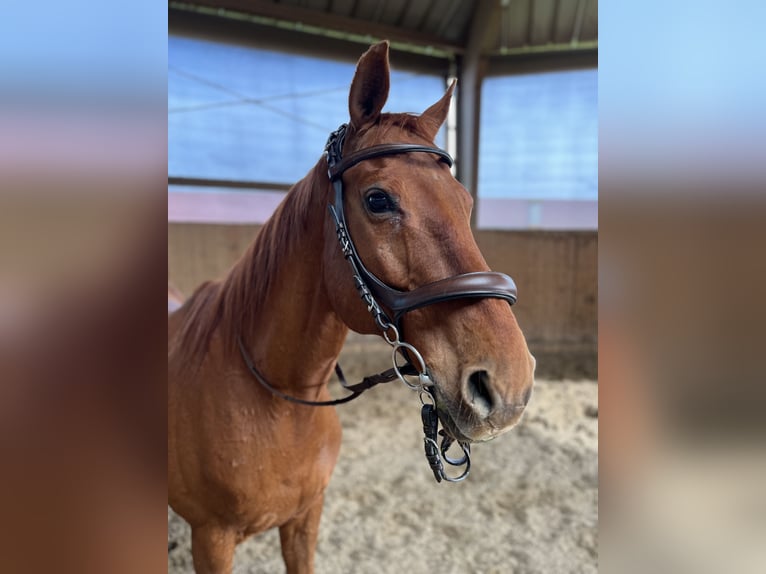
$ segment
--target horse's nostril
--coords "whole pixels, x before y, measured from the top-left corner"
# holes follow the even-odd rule
[[[467,383],[467,398],[479,415],[485,417],[489,415],[493,406],[493,399],[489,389],[489,375],[485,370],[480,370],[472,373],[469,377]]]

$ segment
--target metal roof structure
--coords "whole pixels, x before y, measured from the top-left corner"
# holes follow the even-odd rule
[[[327,33],[365,40],[387,38],[396,45],[422,49],[438,55],[450,56],[464,54],[472,42],[478,41],[483,56],[505,56],[538,53],[571,52],[596,49],[598,36],[598,0],[192,0],[188,2],[170,2],[171,10],[210,10],[222,17],[240,15],[253,17],[256,23],[312,33]]]
[[[369,44],[388,38],[398,67],[458,78],[459,93],[457,111],[457,176],[470,191],[477,188],[478,136],[482,82],[486,76],[598,67],[598,0],[192,0],[176,1],[169,2],[169,30],[174,32],[214,38],[220,41],[255,45],[287,52],[314,55],[354,62]]]

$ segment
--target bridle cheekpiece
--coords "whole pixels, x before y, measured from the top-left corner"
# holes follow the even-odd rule
[[[445,151],[436,147],[402,143],[382,144],[362,149],[343,158],[342,152],[348,125],[344,124],[329,136],[325,149],[329,177],[334,189],[333,201],[329,207],[343,255],[351,266],[355,287],[386,341],[392,348],[393,370],[398,378],[411,389],[419,391],[423,406],[421,414],[424,426],[426,455],[437,481],[445,480],[454,482],[464,480],[470,469],[470,443],[459,441],[465,456],[456,460],[447,456],[446,451],[455,439],[441,431],[442,439],[441,447],[436,442],[438,419],[435,397],[432,390],[434,384],[430,377],[426,363],[421,354],[412,345],[401,340],[401,319],[407,312],[430,305],[456,299],[475,298],[501,298],[513,305],[517,299],[516,285],[510,277],[501,273],[483,271],[456,275],[427,284],[410,291],[400,291],[389,286],[367,269],[360,258],[346,224],[342,176],[345,171],[365,160],[407,153],[426,153],[435,155],[449,166],[453,166],[453,158]],[[444,473],[442,460],[453,466],[465,466],[463,474],[453,478]],[[414,370],[417,374],[417,382],[411,382],[404,376]],[[405,359],[405,365],[400,367],[397,360],[397,354]]]

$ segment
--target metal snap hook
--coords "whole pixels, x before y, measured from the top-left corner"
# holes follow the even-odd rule
[[[435,399],[428,388],[420,389],[419,396],[422,405],[428,404],[436,407],[436,403]],[[424,394],[428,398],[424,401]]]

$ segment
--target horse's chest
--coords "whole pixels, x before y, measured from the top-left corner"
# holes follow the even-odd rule
[[[281,524],[312,504],[327,486],[338,456],[340,444],[340,427],[334,411],[331,417],[322,416],[312,425],[299,418],[292,417],[282,422],[272,420],[269,428],[252,428],[253,433],[239,441],[240,448],[227,452],[227,460],[220,461],[230,468],[227,484],[235,511],[254,526],[269,528]]]

